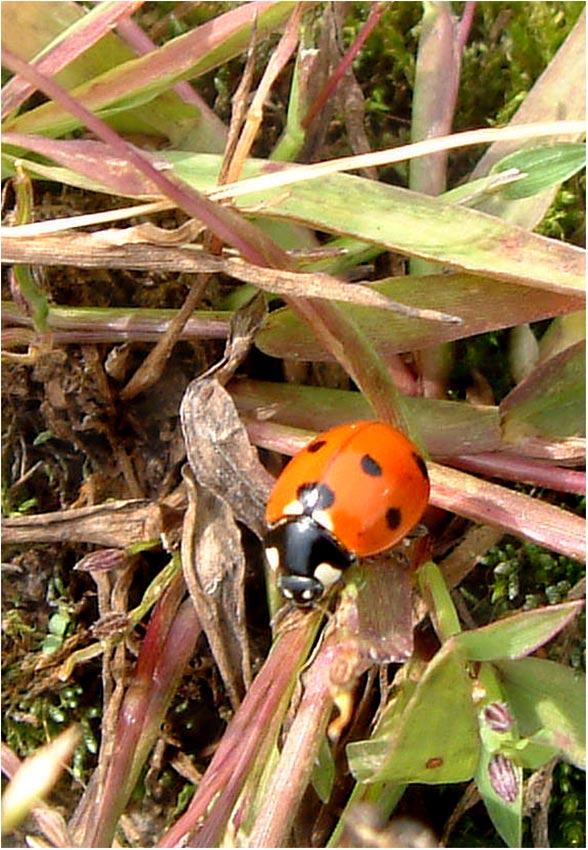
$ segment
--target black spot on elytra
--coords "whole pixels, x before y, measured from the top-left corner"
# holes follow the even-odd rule
[[[318,440],[307,446],[307,451],[310,453],[316,453],[326,444],[326,440]]]
[[[335,495],[332,489],[323,483],[317,482],[308,482],[298,488],[297,496],[304,509],[304,513],[310,515],[315,511],[328,509],[335,502]]]
[[[389,508],[386,513],[386,522],[390,530],[395,530],[400,526],[402,517],[400,509],[394,508]]]
[[[372,457],[368,454],[362,456],[360,463],[361,468],[364,473],[372,477],[378,477],[382,475],[383,471],[381,465]]]
[[[413,457],[424,479],[427,480],[429,479],[428,471],[425,463],[422,457],[413,451]]]

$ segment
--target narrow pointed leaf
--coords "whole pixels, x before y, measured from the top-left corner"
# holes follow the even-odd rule
[[[373,288],[401,303],[426,309],[431,308],[461,317],[462,325],[449,325],[391,315],[360,306],[346,307],[351,317],[371,339],[383,357],[415,349],[420,349],[485,332],[550,317],[582,308],[584,304],[581,294],[558,294],[502,280],[463,274],[452,275],[408,276],[387,279],[376,284]],[[332,356],[321,347],[309,328],[288,309],[271,312],[265,325],[256,338],[256,345],[265,353],[275,357],[310,360],[331,360]]]
[[[500,405],[503,416],[504,437],[507,442],[514,443],[539,435],[564,438],[582,436],[586,434],[586,404],[585,400],[586,378],[586,359],[585,342],[582,340],[542,363],[526,378],[512,390]]]
[[[428,562],[420,567],[418,571],[418,578],[421,592],[428,605],[439,638],[442,642],[454,635],[460,634],[461,629],[458,616],[446,583],[437,565],[432,562]]]
[[[506,658],[515,659],[529,654],[549,640],[577,616],[583,605],[583,600],[579,600],[552,606],[519,613],[500,620],[478,629],[463,632],[454,639],[470,661],[489,661]]]
[[[568,179],[586,166],[586,145],[570,143],[560,143],[520,151],[506,157],[494,166],[491,173],[500,173],[514,168],[526,175],[501,190],[508,200],[530,197],[543,191]]]

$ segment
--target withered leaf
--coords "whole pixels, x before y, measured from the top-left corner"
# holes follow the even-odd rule
[[[239,530],[228,505],[212,492],[197,483],[190,468],[187,464],[183,469],[188,497],[188,508],[185,518],[181,549],[184,577],[197,613],[226,687],[233,707],[237,707],[251,681],[251,665],[245,617],[244,586],[245,562]]]
[[[239,419],[229,393],[213,379],[192,382],[187,388],[181,407],[181,418],[188,460],[198,482],[211,490],[231,507],[237,519],[244,522],[260,539],[264,533],[263,517],[266,499],[273,480],[260,463],[256,452],[249,442],[246,431]]]
[[[195,382],[199,383],[208,378],[214,377],[219,383],[226,384],[246,356],[257,332],[263,323],[267,314],[267,307],[264,293],[257,293],[242,307],[235,312],[232,317],[227,341],[223,358],[209,369],[198,377]]]
[[[189,384],[181,404],[180,413],[188,461],[199,484],[210,489],[230,506],[238,520],[243,522],[261,538],[264,533],[263,516],[266,499],[273,482],[261,464],[237,413],[233,400],[220,384],[227,382],[248,351],[254,336],[265,315],[265,302],[262,296],[257,296],[234,315],[224,356],[219,363]]]
[[[233,704],[237,705],[250,681],[251,675],[245,615],[244,590],[245,559],[236,520],[243,522],[260,537],[264,534],[263,516],[266,498],[272,479],[262,466],[241,422],[231,397],[219,382],[228,380],[247,352],[254,334],[265,314],[263,298],[257,297],[234,316],[225,354],[221,361],[204,375],[191,382],[185,393],[180,410],[188,462],[184,470],[189,502],[182,538],[182,563],[187,585]]]
[[[357,598],[357,635],[367,649],[368,657],[380,665],[395,662],[404,662],[412,655],[413,645],[412,584],[409,572],[406,566],[392,554],[385,554],[369,559],[369,567],[365,570],[364,581],[370,585],[370,591],[359,594]]]

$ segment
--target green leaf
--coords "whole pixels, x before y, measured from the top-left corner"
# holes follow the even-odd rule
[[[296,158],[304,144],[306,132],[301,122],[308,108],[307,87],[304,83],[305,78],[309,75],[304,73],[304,68],[312,62],[312,57],[316,56],[317,50],[306,50],[300,46],[294,67],[287,112],[286,126],[282,135],[271,155],[271,160],[293,162]]]
[[[386,781],[401,783],[419,782],[429,784],[466,781],[472,778],[477,765],[480,747],[476,718],[471,693],[471,684],[463,657],[450,639],[428,665],[422,677],[403,707],[404,698],[394,703],[389,714],[385,715],[371,740],[351,743],[347,749],[350,768],[355,778],[361,781]],[[408,671],[407,683],[411,677]]]
[[[492,174],[468,182],[443,193],[440,197],[451,203],[474,206],[486,197],[496,195],[504,190],[506,186],[524,179],[524,176],[515,169],[499,174]]]
[[[254,208],[256,217],[287,219],[327,233],[337,234],[394,251],[491,278],[527,284],[553,292],[580,294],[585,289],[584,252],[579,248],[540,236],[475,210],[457,206],[440,199],[348,174],[335,174],[253,192],[236,198],[236,207]],[[200,191],[210,188],[218,169],[220,157],[176,151],[172,154],[158,153],[158,160],[166,159],[173,164],[174,174]],[[252,174],[276,169],[276,164],[253,161],[244,170],[243,181]],[[483,313],[497,297],[493,292],[489,299],[474,292],[476,308]],[[443,297],[444,283],[429,280],[429,298]],[[21,127],[17,120],[9,129],[15,132],[29,132],[29,127]],[[520,292],[515,308],[522,309],[524,298]],[[515,311],[511,324],[520,322]]]
[[[325,736],[323,737],[319,751],[317,761],[314,765],[311,781],[314,789],[321,800],[325,804],[329,802],[335,779],[335,766],[332,751]]]
[[[62,638],[57,636],[58,635],[50,634],[44,638],[41,649],[43,653],[47,654],[51,654],[57,651],[62,647],[63,643]]]
[[[574,618],[583,607],[583,601],[580,600],[519,613],[474,630],[463,632],[455,637],[456,643],[470,661],[492,661],[498,659],[515,659],[529,654],[549,640]]]
[[[475,210],[450,204],[440,199],[348,174],[335,174],[289,185],[245,195],[247,206],[254,205],[259,215],[287,217],[326,232],[337,233],[380,245],[413,257],[418,257],[462,270],[513,280],[534,282],[536,286],[554,291],[584,290],[583,250],[536,235]]]
[[[48,299],[42,288],[37,282],[33,273],[32,269],[28,266],[18,264],[14,266],[14,276],[16,285],[19,287],[22,298],[27,301],[30,309],[33,321],[33,325],[38,334],[43,334],[47,332],[47,321],[49,309],[49,304]]]
[[[494,165],[490,173],[496,174],[517,168],[525,176],[513,183],[505,186],[502,190],[505,198],[514,200],[533,196],[568,179],[586,166],[586,148],[585,144],[567,143],[559,143],[551,145],[522,150],[505,157]]]
[[[387,278],[373,285],[373,289],[401,303],[423,309],[436,309],[462,318],[462,325],[427,321],[423,319],[402,317],[391,312],[355,305],[345,305],[345,311],[372,341],[383,357],[412,350],[426,348],[465,337],[527,322],[532,322],[583,307],[580,295],[559,294],[488,277],[460,274],[434,275]],[[334,359],[318,342],[311,329],[287,307],[271,313],[256,339],[256,346],[269,356],[316,361]]]
[[[495,828],[509,847],[520,847],[522,828],[522,767],[502,753],[493,753],[483,748],[480,760],[476,770],[475,779],[478,789]]]
[[[518,722],[521,734],[532,737],[541,732],[539,740],[543,745],[555,747],[564,757],[581,769],[586,769],[586,746],[585,742],[586,720],[586,688],[585,675],[552,661],[532,657],[513,661],[506,660],[495,662],[503,690]]]
[[[581,310],[567,315],[557,317],[552,321],[539,342],[540,361],[545,361],[573,345],[586,339],[586,310]]]
[[[509,846],[520,846],[522,826],[522,766],[517,750],[520,740],[517,724],[507,703],[497,675],[493,665],[482,663],[477,677],[479,685],[485,694],[478,715],[481,745],[480,759],[476,770],[475,779],[480,794],[495,828]]]
[[[432,562],[427,562],[418,569],[418,578],[420,590],[432,614],[434,625],[440,640],[444,642],[451,636],[459,634],[461,630],[458,616],[450,594],[442,574],[438,567]]]
[[[535,735],[525,738],[521,738],[517,746],[519,760],[522,766],[535,771],[559,754],[558,748],[549,743],[549,740],[542,730]]]
[[[321,432],[341,422],[369,418],[373,413],[367,401],[360,393],[327,388],[244,379],[230,382],[230,392],[240,412],[248,415],[260,407],[272,409],[272,422]],[[418,422],[420,435],[430,455],[444,456],[460,452],[496,451],[500,445],[500,437],[497,408],[489,406],[477,406],[446,400],[404,397],[403,401],[408,419]]]
[[[253,2],[233,9],[196,28],[168,41],[161,47],[142,56],[133,58],[101,73],[84,77],[84,82],[71,90],[71,94],[93,111],[102,114],[111,114],[122,109],[132,109],[155,99],[158,95],[176,101],[169,89],[179,81],[196,77],[213,69],[239,54],[248,47],[253,25],[260,40],[280,26],[293,10],[294,4],[290,2],[273,3],[269,4]],[[15,131],[35,134],[62,135],[79,127],[79,120],[68,113],[57,103],[51,101],[18,115],[7,122],[7,127]],[[178,102],[184,109],[183,119],[194,118],[194,106]],[[139,113],[148,128],[149,105]],[[179,109],[171,114],[178,120]],[[154,107],[159,114],[159,105]]]
[[[501,403],[500,408],[503,415],[504,437],[511,444],[537,436],[565,438],[586,435],[586,406],[585,402],[586,366],[585,341],[580,341],[541,364],[526,378],[517,385]]]
[[[71,618],[69,614],[57,613],[50,617],[48,627],[50,634],[62,638],[65,634],[71,622]]]
[[[540,305],[537,316],[534,300],[542,301],[543,290],[579,297],[576,309],[581,309],[580,294],[585,288],[584,252],[579,248],[534,234],[477,211],[456,206],[439,199],[347,174],[336,174],[252,193],[236,198],[236,207],[255,208],[256,218],[285,219],[328,233],[337,234],[376,246],[476,274],[473,287],[467,293],[453,288],[445,292],[451,278],[444,274],[427,278],[417,299],[431,301],[437,310],[442,300],[460,299],[471,317],[470,334],[483,332],[491,327],[483,318],[493,303],[501,303],[502,293],[487,288],[489,280],[498,288],[500,281],[509,282],[516,295],[514,302],[505,305],[496,328],[546,317]],[[221,157],[177,151],[158,154],[157,160],[166,159],[173,165],[173,174],[200,191],[210,189],[216,178]],[[253,161],[244,168],[243,183],[250,176],[276,168],[276,163]],[[427,326],[435,323],[415,323],[417,340],[423,348],[440,342],[427,337]],[[407,283],[406,295],[399,289],[389,296],[413,304],[415,297]],[[34,172],[51,178],[46,166],[35,165],[31,162],[26,164]],[[53,167],[53,178],[68,182],[67,173]],[[525,292],[512,283],[532,286],[532,291]],[[387,283],[393,288],[401,285],[396,277]],[[549,316],[567,311],[555,308],[545,314]],[[395,338],[394,330],[390,330],[387,337]],[[5,160],[8,171],[11,162],[8,156]],[[478,289],[478,274],[482,279]]]

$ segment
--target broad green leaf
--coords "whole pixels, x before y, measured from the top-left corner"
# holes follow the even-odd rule
[[[500,407],[503,418],[503,430],[505,441],[515,443],[537,436],[545,436],[561,438],[583,436],[586,432],[586,404],[585,400],[586,368],[585,341],[573,345],[536,367],[531,374],[515,387],[502,402]]]
[[[460,270],[530,283],[537,287],[558,291],[585,290],[584,251],[532,233],[475,210],[453,205],[439,199],[347,174],[336,174],[244,196],[248,205],[255,204],[256,214],[291,218],[320,230],[354,237],[414,257],[418,257]]]
[[[517,755],[522,767],[532,770],[537,770],[560,753],[558,747],[554,746],[550,736],[549,736],[542,730],[534,735],[520,739]]]
[[[384,358],[394,354],[424,348],[492,330],[538,320],[582,308],[583,304],[580,296],[558,294],[507,281],[458,273],[444,275],[410,276],[391,278],[378,282],[373,288],[401,303],[417,307],[435,309],[461,317],[462,325],[453,325],[413,318],[406,318],[392,313],[349,304],[346,309],[354,322],[358,324]],[[329,360],[334,359],[318,343],[311,329],[288,309],[284,308],[271,313],[256,339],[256,345],[265,353],[275,357],[297,360]]]
[[[443,299],[459,303],[461,311],[444,310],[470,319],[469,333],[480,333],[493,327],[484,317],[493,303],[500,303],[503,311],[498,328],[546,317],[540,306],[533,308],[533,302],[540,299],[535,290],[545,290],[580,297],[585,288],[585,252],[576,247],[530,233],[482,213],[450,204],[439,199],[347,174],[337,174],[243,196],[237,199],[237,207],[251,209],[252,203],[257,218],[286,219],[329,233],[338,234],[405,254],[481,275],[467,294],[453,289],[451,278],[459,276],[437,275],[423,278],[418,299],[425,298],[438,310]],[[178,152],[167,156],[175,175],[199,191],[212,188],[220,162],[219,156]],[[533,287],[528,293],[514,287],[512,303],[507,303],[508,291],[499,295],[481,281],[489,281],[495,286],[504,280]],[[404,294],[400,288],[405,278],[394,278],[387,282],[395,291],[397,301],[404,297],[411,304],[411,286],[417,278],[410,279]],[[427,338],[427,325],[418,325],[419,348],[437,344],[440,340]],[[248,165],[243,178],[261,169],[262,173],[277,164],[255,162]],[[570,310],[553,309],[547,316]],[[574,308],[582,309],[579,300]]]
[[[586,33],[585,18],[582,14],[554,57],[537,80],[512,119],[511,125],[557,120],[565,116],[569,120],[586,120]],[[481,209],[530,230],[535,229],[545,216],[555,197],[557,185],[536,195],[522,199],[510,200],[502,193],[482,200]],[[508,155],[514,153],[518,146],[507,142],[499,142],[492,145],[479,162],[471,177],[475,179],[486,175],[491,167]],[[570,137],[560,139],[569,143]]]
[[[422,677],[402,710],[395,709],[390,716],[385,716],[371,740],[349,744],[347,751],[352,774],[360,781],[387,781],[397,783],[419,782],[428,784],[467,781],[473,776],[478,760],[480,746],[476,718],[471,693],[471,684],[463,657],[450,639],[428,665]]]
[[[272,410],[272,422],[320,432],[343,422],[369,418],[373,413],[366,399],[357,392],[318,387],[243,379],[231,381],[228,388],[241,414],[255,416],[257,410]],[[418,421],[420,435],[427,450],[433,456],[444,456],[460,452],[496,451],[500,445],[497,408],[490,406],[474,406],[452,401],[414,397],[403,397],[408,419]]]
[[[582,144],[568,143],[561,143],[522,150],[505,157],[493,166],[490,174],[498,174],[515,168],[525,176],[502,189],[505,198],[511,200],[529,197],[539,193],[570,178],[586,166],[586,146]]]
[[[471,661],[490,661],[507,658],[513,659],[528,655],[549,640],[571,621],[583,607],[583,601],[574,601],[519,613],[492,623],[478,629],[463,632],[455,637],[456,643],[464,653],[465,657]]]
[[[532,657],[514,661],[506,660],[495,662],[503,690],[516,717],[521,734],[531,736],[541,733],[539,740],[545,745],[557,748],[561,755],[581,769],[586,769],[586,747],[585,743],[586,721],[586,686],[585,675],[553,661]]]
[[[390,748],[390,742],[395,729],[399,727],[410,700],[414,694],[419,681],[426,669],[426,664],[414,657],[396,676],[395,689],[390,697],[374,732],[370,739],[351,743],[347,748],[348,759],[353,759],[352,773],[359,782],[372,782],[385,761]]]

